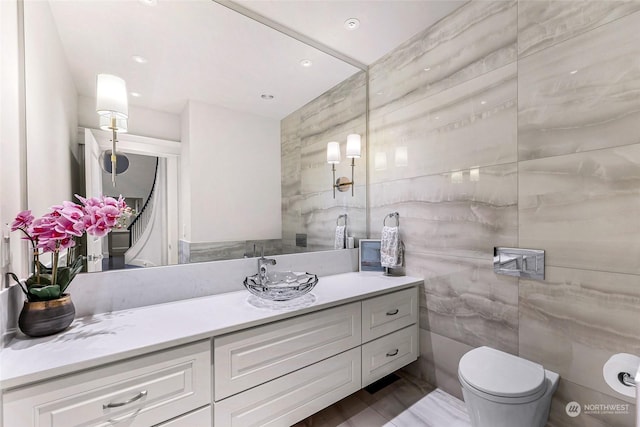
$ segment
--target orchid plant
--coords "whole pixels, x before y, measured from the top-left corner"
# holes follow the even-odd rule
[[[24,239],[30,241],[33,251],[34,273],[22,284],[15,274],[9,273],[21,288],[28,301],[45,301],[60,298],[76,275],[83,267],[84,256],[76,256],[76,240],[85,233],[101,238],[115,228],[122,228],[133,211],[126,204],[121,195],[118,199],[110,197],[86,198],[76,195],[81,204],[65,201],[60,205],[53,205],[50,212],[37,219],[32,215],[30,210],[23,211],[18,214],[11,226],[12,231],[20,230],[24,235]],[[44,253],[52,253],[51,268],[40,263],[40,256]],[[63,265],[60,265],[60,252],[67,252]]]

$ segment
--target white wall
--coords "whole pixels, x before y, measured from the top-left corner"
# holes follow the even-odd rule
[[[179,141],[181,133],[181,119],[179,115],[148,109],[129,104],[128,133],[135,135],[164,139],[175,141]],[[99,117],[96,112],[95,105],[96,101],[94,97],[78,96],[78,122],[79,126],[95,129],[99,129]],[[129,99],[130,104],[133,100]]]
[[[46,213],[50,206],[72,198],[73,194],[72,181],[77,181],[77,176],[73,176],[78,167],[77,154],[77,94],[52,16],[48,2],[24,2],[25,33],[25,65],[27,137],[28,187],[28,206],[37,217]]]
[[[0,99],[0,230],[0,287],[7,286],[5,273],[10,270],[21,276],[26,276],[28,265],[26,245],[15,232],[11,234],[5,224],[12,222],[17,212],[26,207],[26,179],[21,178],[23,173],[20,150],[25,138],[24,125],[24,83],[20,65],[21,52],[18,22],[18,2],[10,0],[2,0],[0,4],[0,85],[1,94]],[[10,244],[1,238],[10,235]]]
[[[216,242],[255,239],[278,239],[282,238],[281,209],[280,126],[279,121],[198,102],[190,101],[182,119],[188,130],[182,136],[183,148],[187,150],[187,155],[183,154],[182,175],[188,175],[190,182],[191,213],[185,238],[193,242]]]
[[[181,151],[179,169],[179,191],[178,195],[179,199],[179,210],[178,219],[179,223],[178,232],[178,236],[180,240],[189,240],[191,235],[191,225],[192,221],[191,214],[191,178],[192,174],[190,166],[191,151],[190,148],[190,106],[188,102],[181,116]]]

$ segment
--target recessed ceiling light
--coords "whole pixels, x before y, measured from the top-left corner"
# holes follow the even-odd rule
[[[156,6],[157,4],[157,0],[139,0],[139,2],[147,6]]]
[[[375,94],[377,95],[383,95],[383,93],[384,92],[380,91]]]
[[[140,97],[141,95],[140,93],[136,92],[130,92],[130,95],[133,97]]]
[[[441,117],[437,116],[436,115],[435,120],[440,120],[440,118]]]
[[[266,100],[270,100],[274,99],[274,96],[270,94],[263,94],[262,93],[261,98]]]
[[[134,55],[133,57],[132,55],[132,60],[137,63],[142,64],[144,64],[148,62],[148,60],[142,56]]]
[[[578,69],[577,69],[570,71],[570,75],[571,73],[572,75],[577,73],[578,71]]]
[[[431,69],[431,67],[426,67],[422,70],[426,71],[430,71]]]
[[[344,23],[344,27],[349,30],[355,30],[360,27],[360,22],[358,19],[354,18],[348,18]]]
[[[480,102],[481,105],[485,105],[487,102],[483,100],[483,101]]]
[[[304,59],[300,61],[300,65],[304,67],[311,67],[313,63],[312,62],[312,61],[308,59]]]

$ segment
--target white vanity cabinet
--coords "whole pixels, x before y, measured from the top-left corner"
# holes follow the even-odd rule
[[[361,312],[360,301],[253,328],[214,338],[215,401],[219,401],[229,396],[289,373],[357,346],[361,345]]]
[[[364,387],[417,359],[419,353],[418,340],[418,289],[414,287],[408,289],[365,300],[362,303],[363,328],[362,333],[363,340],[362,353],[362,386]]]
[[[211,402],[211,349],[210,339],[180,347],[91,370],[8,391],[3,394],[4,427],[37,427],[104,426],[120,425],[146,427],[158,424],[199,408],[208,407]],[[209,409],[207,424],[188,424],[176,419],[168,426],[197,425],[210,425],[211,414]],[[204,414],[199,414],[199,420],[206,420],[206,408]]]
[[[287,426],[295,423],[417,359],[418,353],[418,295],[416,286],[361,301],[231,334],[214,339],[215,383],[214,427],[277,426]]]
[[[108,317],[109,327],[102,323],[99,330],[114,330],[113,335],[94,341],[88,330],[83,331],[89,338],[82,342],[94,357],[99,350],[108,363],[81,370],[69,362],[64,371],[41,368],[29,371],[30,377],[3,375],[2,404],[3,427],[59,427],[124,425],[128,427],[213,427],[282,426],[292,425],[417,359],[418,355],[418,279],[381,278],[352,273],[343,279],[327,279],[325,288],[318,291],[318,301],[332,301],[301,309],[302,313],[259,310],[247,305],[245,293],[232,293],[208,299],[179,302],[170,307],[146,308]],[[80,342],[69,339],[46,342],[25,351],[19,348],[10,352],[11,366],[18,366],[20,359],[46,354],[48,345],[56,355],[74,348],[82,361]],[[150,353],[136,352],[124,360],[122,350],[104,351],[108,339],[131,346],[142,340],[160,350]],[[150,336],[146,321],[162,329],[162,315],[173,320],[164,326],[162,339]],[[177,327],[181,313],[189,313],[190,318],[202,321]],[[5,357],[2,367],[5,373],[8,364]]]

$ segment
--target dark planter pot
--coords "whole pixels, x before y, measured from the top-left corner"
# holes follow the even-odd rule
[[[31,337],[38,337],[50,335],[63,331],[71,324],[75,316],[75,308],[69,294],[64,294],[61,298],[53,300],[33,302],[25,301],[24,305],[19,317],[19,327],[22,332]]]

